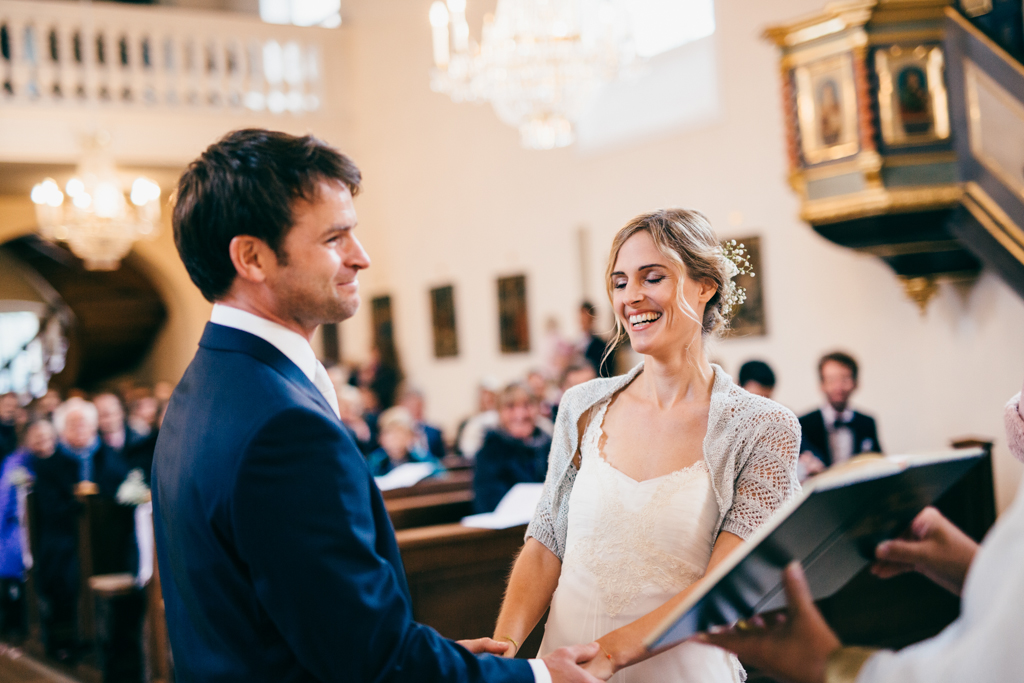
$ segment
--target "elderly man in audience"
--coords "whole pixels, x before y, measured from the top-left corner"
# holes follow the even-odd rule
[[[94,404],[74,395],[54,410],[53,423],[58,435],[59,446],[63,453],[79,462],[79,473],[76,481],[94,482],[94,459],[102,444],[98,436],[98,412]],[[84,490],[93,488],[91,487],[80,487]]]
[[[505,495],[515,484],[543,482],[546,474],[548,454],[552,443],[551,435],[537,426],[538,410],[538,400],[524,384],[514,383],[504,389],[498,399],[499,426],[487,433],[482,447],[477,455],[474,476],[475,508],[477,512],[492,512]]]
[[[395,406],[383,412],[378,420],[380,446],[366,458],[373,476],[383,476],[399,465],[413,462],[426,462],[433,463],[437,469],[442,469],[439,460],[419,444],[418,439],[417,424],[410,412],[402,406]]]
[[[799,418],[802,434],[801,454],[799,462],[799,472],[801,481],[827,468],[845,461],[857,454],[869,452],[881,452],[875,420],[868,415],[853,410],[850,406],[850,398],[858,386],[858,365],[854,358],[844,352],[833,352],[822,357],[819,362],[818,369],[822,392],[826,400],[821,407]]]
[[[425,422],[425,401],[423,392],[416,387],[405,386],[400,395],[399,404],[407,409],[415,422],[417,445],[419,449],[428,451],[438,461],[443,460],[446,455],[446,449],[441,430],[436,427]]]
[[[1021,680],[1024,669],[1024,654],[1019,635],[1020,608],[1024,601],[1024,481],[1012,505],[1004,512],[979,546],[933,508],[927,508],[914,520],[906,536],[878,545],[873,573],[884,578],[910,571],[917,571],[961,597],[960,617],[938,635],[897,652],[843,646],[816,608],[800,567],[795,563],[786,570],[785,585],[789,606],[785,618],[763,618],[744,623],[744,628],[699,636],[704,641],[732,650],[744,661],[775,677],[796,683],[998,683]],[[1004,412],[1009,449],[1018,460],[1024,461],[1024,406],[1019,393],[1009,401]]]
[[[17,447],[17,433],[16,420],[19,403],[17,394],[10,392],[0,395],[0,462]]]
[[[39,597],[44,643],[47,655],[59,661],[75,659],[78,644],[77,629],[77,607],[79,592],[78,546],[78,519],[83,507],[75,492],[81,477],[82,461],[75,455],[57,446],[54,429],[46,420],[37,420],[29,425],[26,431],[25,446],[31,454],[27,462],[28,469],[36,476],[33,487],[36,503],[36,526],[39,540],[34,553],[34,576]],[[74,403],[68,410],[56,412],[65,420],[65,433],[76,443],[87,443],[89,431],[76,422],[93,414]]]

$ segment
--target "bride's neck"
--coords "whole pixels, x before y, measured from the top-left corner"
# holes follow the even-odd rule
[[[645,356],[644,369],[640,377],[644,393],[659,408],[667,408],[682,402],[709,399],[714,381],[714,372],[704,353],[702,344],[698,341],[680,354],[667,357]]]

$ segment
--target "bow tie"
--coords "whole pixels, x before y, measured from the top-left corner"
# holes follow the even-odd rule
[[[852,421],[845,421],[839,416],[835,421],[833,427],[834,430],[845,427],[848,428],[852,426]]]

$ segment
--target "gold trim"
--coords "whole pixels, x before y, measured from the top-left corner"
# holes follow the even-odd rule
[[[769,27],[763,32],[763,37],[783,48],[796,46],[802,42],[808,42],[841,32],[850,28],[862,27],[871,17],[872,10],[877,4],[876,0],[860,0],[853,2],[828,4],[823,12],[788,23]]]
[[[868,44],[867,34],[862,30],[855,30],[842,39],[835,40],[805,48],[801,48],[785,53],[781,59],[781,64],[784,70],[793,69],[832,56],[859,49],[866,48]]]
[[[896,244],[888,244],[854,248],[858,251],[884,258],[905,255],[925,253],[935,253],[964,248],[955,238],[949,240],[943,240],[908,242]]]
[[[878,173],[882,168],[884,161],[878,153],[872,150],[866,150],[849,159],[822,166],[808,167],[795,172],[802,175],[806,181],[812,182],[854,173]]]
[[[857,647],[841,647],[831,653],[827,659],[824,678],[826,683],[854,683],[860,670],[868,659],[879,650],[871,648]]]
[[[976,182],[968,182],[962,203],[965,207],[986,230],[1009,252],[1024,265],[1024,232],[981,187]]]
[[[914,211],[947,208],[957,205],[963,194],[963,189],[957,184],[870,190],[848,195],[804,202],[800,215],[802,219],[814,225],[823,225],[848,220],[892,213],[903,213]]]
[[[1024,77],[1024,66],[1010,55],[1008,52],[979,30],[964,17],[952,7],[947,7],[945,11],[947,17],[953,19],[958,25],[973,37],[983,43],[986,47],[997,55],[1009,66],[1015,70]]]
[[[983,124],[979,93],[983,89],[1002,104],[1011,116],[1015,116],[1024,127],[1024,106],[1018,101],[1002,86],[989,76],[970,60],[964,59],[965,94],[968,117],[968,134],[971,152],[987,170],[999,179],[1001,183],[1024,200],[1024,177],[1017,177],[997,160],[984,150]]]
[[[867,31],[869,44],[873,46],[914,42],[914,43],[927,42],[940,43],[944,37],[944,31],[938,28],[934,29],[925,29],[912,31],[902,30],[897,30],[893,27],[884,26],[876,27],[869,25]]]
[[[887,156],[882,159],[883,166],[888,168],[918,165],[925,165],[945,163],[955,163],[957,159],[956,153],[952,151],[942,151],[940,152],[928,152],[912,154],[906,154]]]
[[[944,55],[941,47],[920,45],[894,45],[887,50],[876,50],[875,55],[875,68],[879,79],[878,100],[880,125],[883,139],[889,146],[905,146],[949,139],[950,129],[948,102],[944,74]],[[906,64],[924,67],[932,119],[930,132],[922,134],[908,134],[902,124],[902,116],[894,102],[896,90],[892,71]],[[890,69],[890,59],[896,66]]]

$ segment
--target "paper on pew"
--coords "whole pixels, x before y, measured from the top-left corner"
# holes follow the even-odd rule
[[[543,483],[520,483],[512,487],[499,503],[494,512],[477,514],[463,518],[461,524],[468,527],[492,529],[501,529],[524,525],[530,522],[543,490]]]
[[[386,474],[375,478],[378,488],[382,491],[412,486],[435,473],[436,467],[434,463],[424,462],[426,463],[406,463],[398,466]]]

